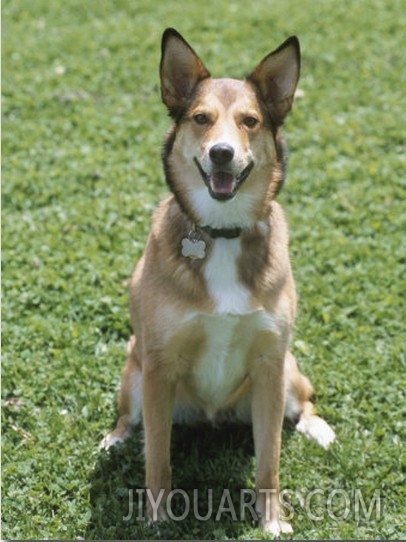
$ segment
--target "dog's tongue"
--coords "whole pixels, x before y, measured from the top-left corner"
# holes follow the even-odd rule
[[[223,195],[228,195],[232,194],[235,188],[236,183],[235,178],[231,173],[222,171],[217,171],[212,174],[210,178],[210,182],[212,191],[216,194]]]

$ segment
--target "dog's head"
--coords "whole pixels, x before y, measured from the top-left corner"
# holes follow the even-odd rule
[[[258,208],[259,203],[274,197],[283,182],[284,146],[280,128],[291,107],[300,72],[300,58],[299,43],[296,37],[289,38],[277,49],[264,58],[249,76],[244,80],[224,78],[214,79],[191,47],[174,29],[168,29],[163,33],[160,70],[162,99],[175,123],[165,146],[164,161],[168,183],[182,205],[199,221],[226,222],[229,226],[231,215],[245,214],[246,223],[251,221],[250,211]],[[232,200],[234,205],[221,205]]]

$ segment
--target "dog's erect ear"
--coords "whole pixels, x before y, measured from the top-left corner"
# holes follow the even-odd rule
[[[162,53],[160,67],[161,89],[162,100],[169,110],[172,117],[176,118],[186,104],[198,82],[210,76],[209,72],[194,51],[178,32],[171,28],[165,30],[162,39]]]
[[[255,84],[259,89],[261,96],[275,121],[279,124],[282,124],[284,118],[292,106],[295,91],[300,73],[300,47],[297,37],[292,36],[276,49],[264,58],[247,79]]]

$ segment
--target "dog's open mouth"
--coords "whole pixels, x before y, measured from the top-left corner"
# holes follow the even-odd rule
[[[235,195],[239,187],[248,177],[255,163],[251,162],[247,166],[238,177],[234,176],[231,172],[222,170],[213,171],[211,174],[207,174],[203,169],[198,160],[195,157],[194,160],[201,175],[203,180],[208,188],[210,194],[213,198],[221,201],[225,201],[233,198]]]

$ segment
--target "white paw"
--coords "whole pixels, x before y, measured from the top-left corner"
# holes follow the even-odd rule
[[[269,534],[274,537],[278,537],[281,533],[284,534],[288,534],[293,532],[292,526],[287,522],[277,519],[267,520],[263,518],[261,520],[261,527],[264,532]]]
[[[168,521],[169,517],[164,505],[160,505],[157,509],[152,509],[152,507],[148,505],[147,512],[147,516],[150,524],[152,525],[156,525],[162,522]]]
[[[296,426],[297,430],[308,438],[313,439],[321,446],[325,449],[328,449],[331,444],[336,438],[336,436],[332,428],[320,417],[315,415],[308,416],[302,417]]]
[[[113,431],[112,433],[107,434],[102,440],[99,445],[99,449],[103,449],[107,451],[110,448],[116,445],[116,444],[124,442],[125,439],[122,438],[116,435],[115,436]]]

